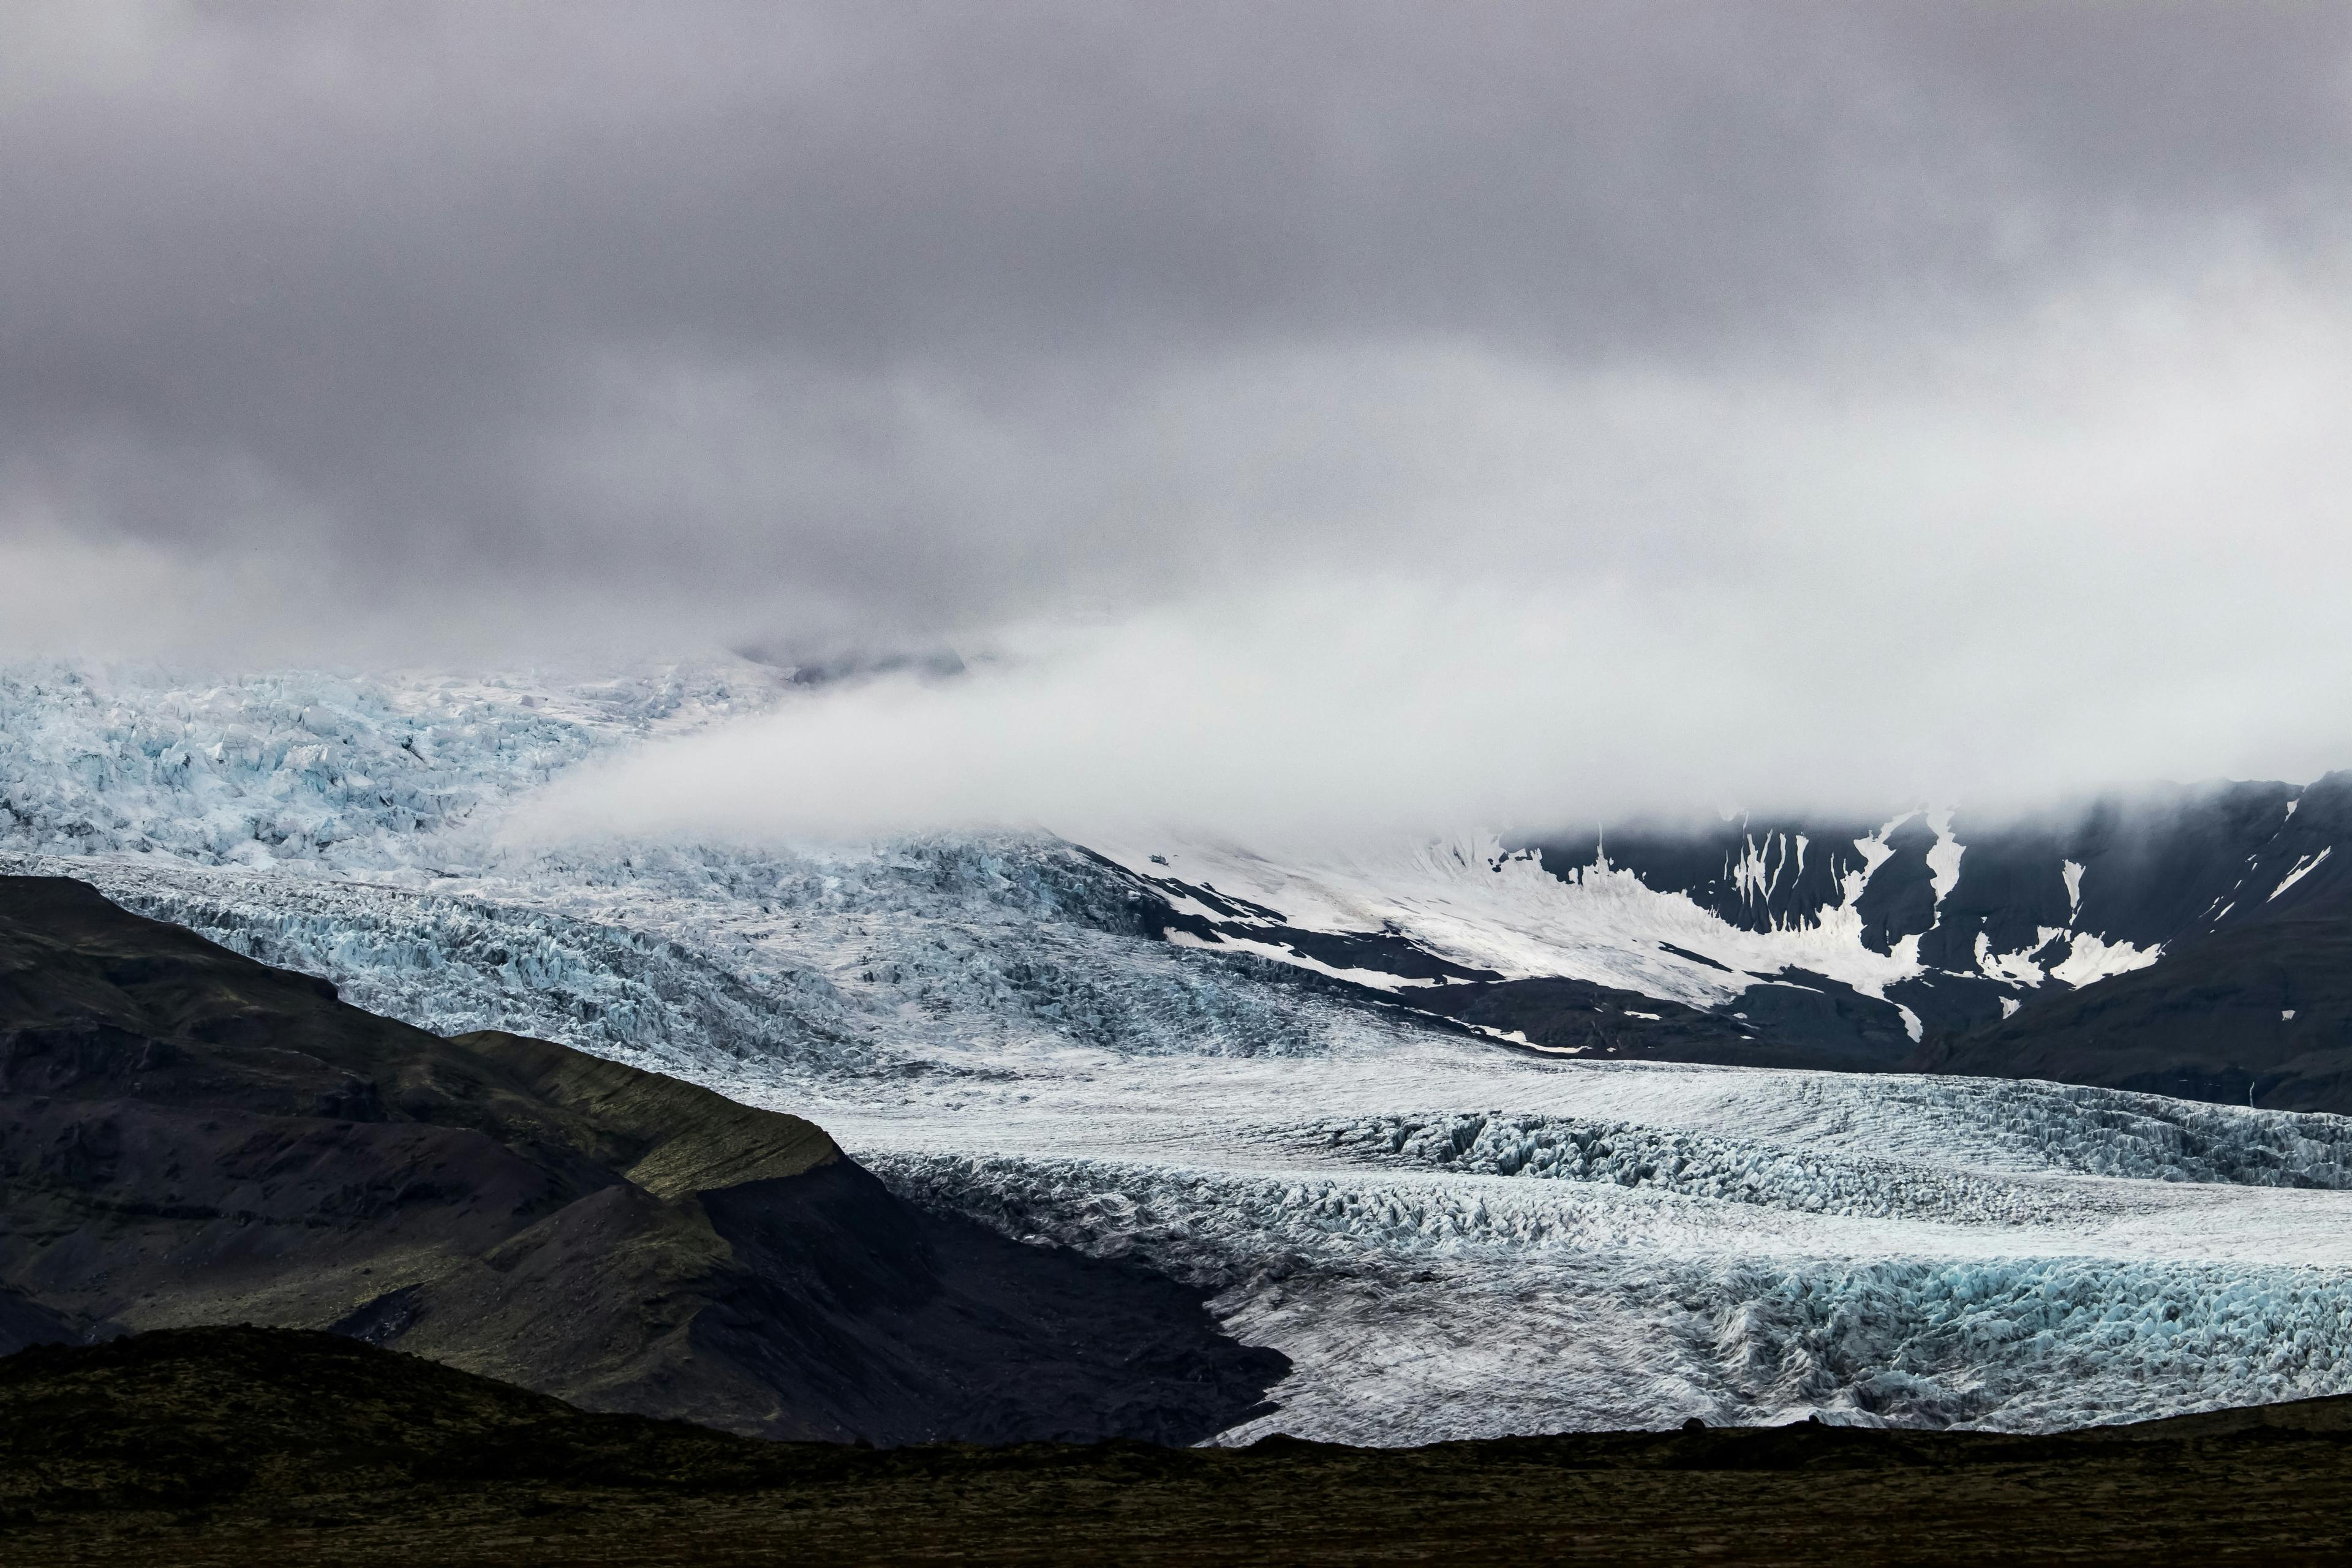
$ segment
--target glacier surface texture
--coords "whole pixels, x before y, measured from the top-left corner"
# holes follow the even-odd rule
[[[1530,1049],[1414,1007],[1412,976],[1313,959],[1311,941],[1188,940],[1185,918],[1369,932],[1487,973],[1564,975],[1686,1005],[1735,1006],[1748,975],[1796,967],[1880,996],[1916,970],[1916,944],[1874,946],[1836,921],[1743,923],[1599,863],[1564,879],[1537,851],[1475,835],[1310,867],[1202,846],[1079,846],[1013,836],[776,848],[630,843],[535,848],[501,838],[501,822],[538,785],[600,756],[799,699],[774,669],[723,659],[596,679],[286,675],[226,681],[53,663],[0,670],[0,870],[69,875],[259,959],[331,977],[352,1002],[443,1032],[493,1026],[542,1036],[816,1119],[904,1195],[976,1216],[1015,1237],[1138,1258],[1208,1287],[1232,1331],[1292,1357],[1278,1411],[1236,1431],[1386,1444],[1573,1428],[1801,1419],[2029,1430],[2352,1390],[2352,1121],[2042,1083],[1600,1060]]]

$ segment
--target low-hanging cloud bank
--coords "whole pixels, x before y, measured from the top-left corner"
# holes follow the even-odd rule
[[[983,6],[739,0],[253,6],[89,4],[0,10],[0,653],[194,656],[216,666],[612,662],[707,647],[959,647],[976,673],[936,689],[849,689],[565,786],[527,824],[761,835],[1008,822],[1356,829],[1920,795],[2031,797],[2151,775],[2309,774],[2350,758],[2346,497],[2351,494],[2352,10],[2284,4],[2230,7],[1717,0],[1150,5],[1031,0]]]
[[[1744,805],[1872,808],[1926,797],[2021,807],[2107,785],[2226,775],[2308,778],[2352,758],[2352,563],[2341,509],[2352,488],[2338,411],[2352,405],[2352,327],[2328,306],[2289,290],[2217,291],[2194,317],[2143,304],[2074,310],[1999,348],[1979,342],[1904,378],[1550,378],[1487,363],[1419,371],[1447,397],[1399,402],[1384,542],[1295,526],[1250,574],[1240,565],[1157,601],[1115,606],[1088,627],[1041,621],[999,634],[992,659],[950,682],[879,681],[799,697],[776,714],[644,752],[550,791],[516,825],[526,836],[658,832],[724,838],[881,833],[989,825],[1039,826],[1080,837],[1171,825],[1248,837],[1542,826]],[[1386,394],[1408,384],[1368,363],[1359,373]]]
[[[562,781],[525,807],[512,830],[525,839],[617,836],[751,841],[993,827],[1042,828],[1079,839],[1173,828],[1243,839],[1339,838],[1690,815],[1726,805],[1867,812],[1927,798],[2024,807],[2105,783],[2249,773],[2307,777],[2352,757],[2338,722],[2311,723],[2352,693],[2340,647],[2322,668],[2260,658],[2236,661],[2203,689],[2183,689],[2156,666],[2137,684],[2075,653],[2063,627],[1993,675],[1945,658],[1913,664],[1871,636],[1887,621],[1842,622],[1833,610],[1793,636],[1776,607],[1718,594],[1673,611],[1606,589],[1564,602],[1499,598],[1494,587],[1436,589],[1384,580],[1163,611],[946,681],[888,679],[799,696],[779,712],[664,744]]]
[[[980,6],[842,0],[253,5],[88,1],[0,9],[0,647],[46,652],[205,652],[249,662],[531,657],[553,644],[676,647],[683,637],[847,633],[969,640],[1087,599],[1170,604],[1336,552],[1402,571],[1566,558],[1584,574],[1740,560],[1744,476],[1690,443],[1666,447],[1646,499],[1586,476],[1650,434],[1641,401],[1663,385],[1706,413],[1761,373],[1876,405],[2040,317],[2090,321],[2136,297],[2196,319],[2230,311],[2249,268],[2290,291],[2340,292],[2352,193],[2352,11],[2320,5],[1960,6],[1931,0],[1636,0],[1136,5],[1030,0]],[[2006,391],[1947,402],[1964,426],[1999,426]],[[1898,473],[1900,443],[1877,455],[1895,489],[1968,479]],[[2129,375],[2074,395],[2129,400],[2146,390]],[[1560,393],[1615,379],[1626,408]]]

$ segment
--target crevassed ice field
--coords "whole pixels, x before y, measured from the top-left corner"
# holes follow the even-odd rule
[[[1118,868],[1049,838],[935,839],[777,850],[618,843],[551,850],[502,844],[499,826],[529,791],[598,755],[793,700],[764,667],[717,660],[600,679],[287,675],[224,681],[50,663],[0,671],[0,871],[65,873],[262,960],[332,977],[352,1002],[444,1032],[492,1026],[542,1036],[814,1118],[900,1192],[1033,1238],[1138,1258],[1209,1287],[1230,1330],[1293,1359],[1277,1412],[1234,1431],[1387,1444],[1570,1428],[1801,1418],[2033,1429],[2352,1389],[2352,1120],[2218,1107],[2063,1085],[1585,1062],[1513,1050],[1350,1001],[1297,970],[1150,940]]]

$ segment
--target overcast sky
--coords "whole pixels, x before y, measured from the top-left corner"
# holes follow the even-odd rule
[[[1346,705],[1347,725],[1445,742],[1523,723],[1617,736],[1609,768],[1539,747],[1514,765],[1546,789],[1647,790],[1651,772],[1714,773],[1748,795],[1843,778],[2033,788],[2101,773],[2304,772],[2351,761],[2352,7],[2332,5],[1182,4],[58,5],[5,0],[0,16],[0,641],[13,651],[183,653],[236,662],[550,658],[559,652],[949,644],[1054,674],[1049,712],[1119,720],[1138,667],[1192,671],[1213,710]],[[1192,748],[1278,746],[1269,718],[1191,735]]]

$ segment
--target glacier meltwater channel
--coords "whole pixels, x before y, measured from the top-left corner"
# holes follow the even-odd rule
[[[967,838],[769,850],[645,844],[521,849],[500,842],[499,821],[530,789],[603,753],[793,700],[773,670],[723,660],[597,680],[280,676],[220,682],[50,664],[0,672],[0,869],[70,875],[258,958],[332,977],[352,1002],[439,1030],[495,1026],[544,1036],[815,1118],[900,1192],[1034,1239],[1138,1258],[1208,1287],[1232,1331],[1291,1356],[1277,1412],[1238,1430],[1390,1444],[1549,1429],[1800,1418],[2033,1429],[2352,1389],[2352,1122],[2046,1084],[1550,1059],[1418,1022],[1268,963],[1154,941],[1116,866],[1047,838]],[[1576,938],[1600,954],[1608,933],[1588,921]]]

